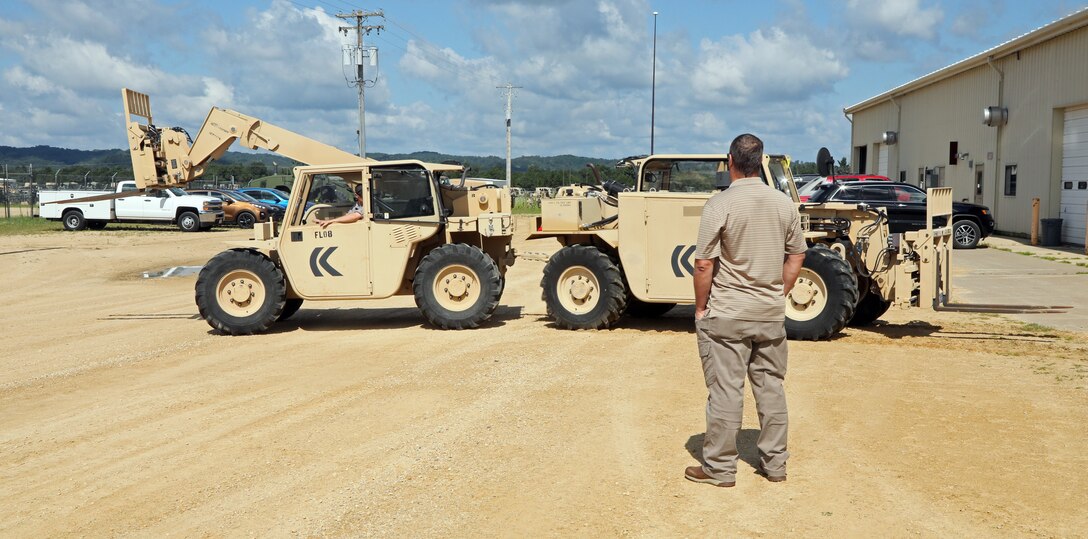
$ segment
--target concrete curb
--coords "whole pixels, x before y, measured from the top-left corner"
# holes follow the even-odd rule
[[[987,247],[1042,259],[1056,261],[1088,268],[1088,258],[1083,247],[1075,246],[1059,246],[1053,247],[1033,246],[1028,239],[999,236],[991,236],[980,242],[980,247]]]

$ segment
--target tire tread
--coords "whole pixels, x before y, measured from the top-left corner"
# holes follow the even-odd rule
[[[542,296],[547,308],[547,316],[553,319],[558,327],[565,329],[602,329],[610,327],[622,317],[627,308],[627,291],[621,271],[610,257],[593,246],[583,245],[571,245],[561,249],[549,258],[545,266],[541,282]],[[606,293],[602,295],[602,301],[606,301],[606,308],[601,311],[596,318],[580,321],[564,314],[557,298],[549,296],[549,291],[554,292],[556,284],[563,270],[574,265],[580,265],[588,268],[592,271],[596,269],[600,270],[600,285]]]
[[[221,253],[212,258],[199,273],[195,287],[195,297],[200,315],[214,330],[231,335],[249,335],[266,331],[277,321],[284,310],[286,299],[286,284],[282,271],[269,259],[259,252],[248,249],[232,249]],[[238,324],[226,319],[227,315],[218,308],[215,290],[219,279],[229,271],[240,267],[244,267],[255,272],[261,278],[266,289],[265,293],[271,300],[264,312],[252,315],[250,321]]]
[[[469,329],[478,327],[490,318],[497,307],[503,288],[501,275],[495,262],[479,248],[465,244],[456,243],[442,245],[429,252],[418,265],[412,286],[417,306],[429,323],[442,329]],[[482,302],[478,302],[467,317],[450,317],[445,315],[444,310],[431,296],[434,292],[431,288],[432,272],[436,272],[455,259],[475,271],[487,290]]]
[[[846,327],[849,321],[853,317],[858,300],[857,280],[848,263],[833,251],[822,245],[815,245],[806,252],[804,267],[817,271],[815,267],[824,266],[829,275],[821,275],[828,289],[828,301],[826,309],[834,309],[831,313],[824,312],[812,319],[801,322],[791,322],[787,317],[786,326],[788,338],[794,340],[824,340],[836,334]],[[843,293],[831,293],[834,289]]]

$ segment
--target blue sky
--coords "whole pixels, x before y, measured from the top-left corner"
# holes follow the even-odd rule
[[[154,0],[7,0],[0,9],[0,144],[22,146],[41,144],[82,149],[115,148],[124,146],[119,89],[124,85],[150,94],[157,124],[197,129],[211,105],[232,108],[350,151],[356,151],[357,93],[343,81],[337,12],[383,9],[385,30],[367,38],[380,49],[377,84],[367,92],[367,150],[373,152],[435,151],[458,154],[503,155],[505,141],[503,100],[496,86],[510,82],[521,87],[514,105],[514,155],[572,154],[599,157],[620,157],[649,151],[652,11],[659,11],[655,148],[659,152],[718,152],[737,134],[750,131],[764,138],[768,150],[811,161],[821,144],[846,156],[850,129],[841,109],[1083,8],[1084,3],[1044,0],[1035,2],[894,0],[792,1],[771,2],[608,0],[509,0],[407,1],[367,4],[344,0],[193,0],[185,2]]]

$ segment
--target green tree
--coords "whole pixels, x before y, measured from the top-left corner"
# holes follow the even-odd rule
[[[267,166],[262,161],[254,161],[247,164],[245,174],[247,179],[257,178],[269,175]]]

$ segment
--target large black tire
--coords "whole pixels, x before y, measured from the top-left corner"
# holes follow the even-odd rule
[[[859,327],[868,326],[881,317],[891,307],[891,302],[885,300],[876,293],[869,291],[859,301],[854,314],[849,323],[851,327]]]
[[[629,293],[627,298],[627,302],[625,314],[633,317],[642,318],[654,318],[662,316],[676,306],[676,303],[650,303],[641,301]]]
[[[87,222],[80,210],[70,210],[65,213],[62,218],[64,229],[70,231],[77,231],[84,230],[87,226]]]
[[[251,213],[246,211],[242,211],[237,214],[235,218],[236,224],[241,228],[253,228],[254,224],[256,220],[255,216]]]
[[[101,230],[105,229],[107,225],[107,221],[97,220],[92,220],[87,222],[87,228],[91,230]]]
[[[551,257],[545,266],[541,283],[543,299],[547,307],[547,314],[556,321],[557,326],[567,329],[594,329],[607,328],[621,318],[627,306],[627,295],[622,274],[612,259],[593,246],[571,245],[561,249]]]
[[[286,287],[283,273],[271,260],[259,252],[243,249],[235,249],[220,253],[208,262],[200,272],[195,287],[197,305],[200,314],[213,329],[232,335],[247,335],[265,331],[280,317],[284,310],[286,299]]]
[[[974,249],[981,239],[981,228],[974,222],[967,219],[962,219],[953,222],[953,247],[956,249]]]
[[[829,338],[843,329],[854,315],[858,299],[857,281],[848,263],[836,253],[820,244],[808,249],[799,278],[786,302],[786,318],[785,325],[788,338],[796,340],[820,340]]]
[[[195,232],[199,231],[201,227],[199,218],[197,214],[191,211],[187,211],[180,214],[177,219],[177,224],[179,229],[185,232]]]
[[[498,304],[502,289],[502,279],[497,264],[479,248],[464,244],[447,244],[434,249],[423,258],[416,270],[413,283],[413,290],[417,306],[430,323],[442,329],[459,329],[474,328],[490,318]]]
[[[282,321],[286,320],[295,314],[301,307],[303,303],[303,299],[299,298],[289,298],[285,300],[284,308],[276,321]]]

